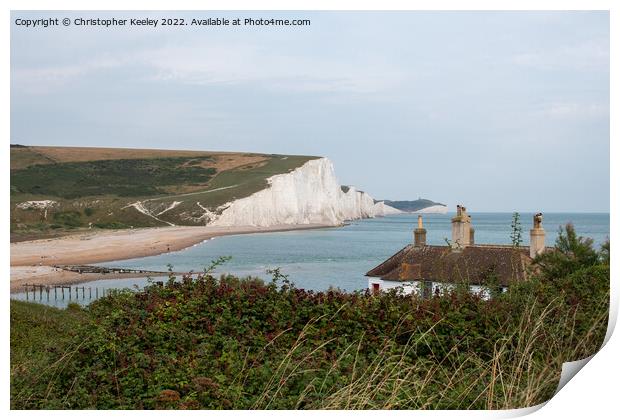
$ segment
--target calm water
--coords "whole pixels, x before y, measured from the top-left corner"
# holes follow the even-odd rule
[[[147,269],[164,272],[171,263],[176,271],[200,271],[220,256],[233,256],[231,260],[218,269],[216,273],[228,272],[241,276],[251,275],[271,279],[265,270],[278,267],[300,288],[322,290],[332,286],[351,291],[368,287],[364,274],[412,241],[412,231],[417,222],[417,215],[404,214],[380,218],[355,221],[345,227],[337,228],[229,236],[215,238],[181,251],[155,256],[99,264],[111,267]],[[609,236],[609,214],[593,213],[589,214],[545,213],[544,226],[547,233],[547,245],[553,245],[560,226],[570,222],[574,224],[579,235],[592,238],[598,248]],[[509,244],[512,217],[511,213],[472,213],[472,223],[475,229],[475,243]],[[435,245],[445,245],[445,238],[451,238],[450,219],[454,214],[440,215],[424,215],[424,221],[427,232],[427,243]],[[83,284],[87,287],[130,287],[135,284],[143,285],[146,279],[125,279],[121,280],[106,280]],[[521,217],[524,245],[529,244],[529,232],[533,214],[523,213]]]

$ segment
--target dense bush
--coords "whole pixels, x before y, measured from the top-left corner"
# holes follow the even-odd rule
[[[70,162],[34,165],[11,172],[11,193],[26,193],[59,197],[70,199],[88,196],[111,195],[130,197],[148,196],[165,193],[164,186],[204,184],[216,174],[216,168],[200,166],[211,158],[195,158],[175,157],[173,158],[101,160],[82,162]]]
[[[115,222],[97,222],[92,225],[94,227],[102,229],[123,229],[130,228],[130,226],[125,223],[119,222],[113,221]]]
[[[540,254],[536,259],[536,264],[539,269],[542,279],[552,283],[584,267],[591,267],[604,258],[605,245],[601,254],[597,253],[592,244],[592,239],[578,236],[572,224],[567,224],[565,229],[561,228],[554,248],[552,251]]]
[[[31,383],[19,385],[29,392],[12,389],[13,408],[453,408],[517,408],[541,403],[551,397],[557,385],[563,362],[588,356],[600,348],[607,327],[609,266],[603,252],[585,252],[592,244],[562,236],[557,252],[575,256],[578,262],[557,255],[547,257],[544,268],[530,280],[489,301],[458,290],[424,300],[414,296],[403,296],[394,291],[379,294],[307,291],[293,287],[277,270],[273,275],[280,284],[228,276],[217,279],[207,273],[195,278],[171,279],[165,284],[152,284],[143,291],[121,291],[94,302],[85,312],[90,320],[79,328],[60,365],[39,378],[39,387]],[[562,277],[547,277],[562,272]]]
[[[59,227],[74,228],[82,226],[81,215],[78,211],[63,211],[61,212],[57,212],[53,214],[54,225],[56,225]]]

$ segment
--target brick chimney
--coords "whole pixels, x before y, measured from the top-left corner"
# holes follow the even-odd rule
[[[423,222],[422,217],[421,215],[418,215],[418,225],[416,229],[414,231],[414,246],[417,247],[422,247],[426,245],[426,230],[423,226]]]
[[[452,225],[452,246],[456,248],[461,248],[467,246],[471,244],[471,218],[466,212],[466,208],[461,205],[457,205],[457,213],[455,217],[451,219]]]
[[[530,257],[534,258],[545,250],[545,231],[542,225],[543,217],[542,213],[538,213],[533,216],[533,227],[530,231]]]

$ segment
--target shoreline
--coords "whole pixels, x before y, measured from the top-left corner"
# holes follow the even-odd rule
[[[52,267],[56,265],[67,265],[90,264],[158,255],[182,250],[216,237],[233,235],[315,229],[339,227],[340,225],[309,224],[305,225],[276,225],[268,227],[244,226],[179,226],[91,232],[54,238],[11,243],[10,280],[11,293],[17,292],[26,283],[36,283],[44,285],[61,284],[73,284],[96,280],[141,277],[135,273],[87,273],[81,274]]]

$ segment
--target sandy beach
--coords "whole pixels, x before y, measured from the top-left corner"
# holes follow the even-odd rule
[[[228,227],[182,226],[91,232],[57,238],[11,243],[11,292],[18,291],[22,288],[24,283],[51,284],[69,284],[95,280],[128,277],[136,277],[136,274],[94,274],[96,273],[80,274],[70,271],[57,269],[53,265],[88,264],[156,255],[183,249],[211,238],[228,235],[283,231],[332,227],[325,225],[310,224],[306,225],[279,225],[267,227],[243,226]]]

